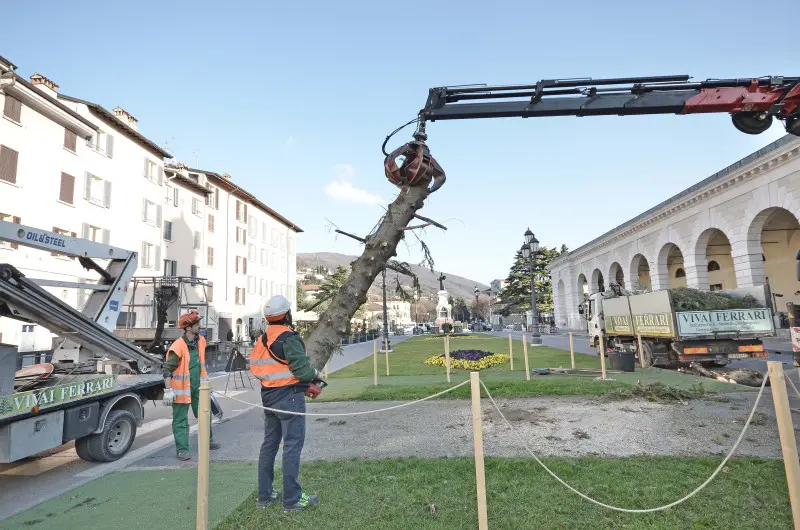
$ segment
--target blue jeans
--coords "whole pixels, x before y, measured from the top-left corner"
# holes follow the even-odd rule
[[[285,506],[293,505],[300,500],[302,489],[299,481],[300,459],[305,437],[306,417],[272,412],[264,410],[265,426],[264,437],[259,456],[258,483],[258,501],[269,501],[273,488],[275,459],[282,439],[284,444],[282,464],[283,486],[283,502]],[[304,391],[292,387],[271,389],[262,388],[261,393],[263,406],[282,410],[305,413],[306,409]]]

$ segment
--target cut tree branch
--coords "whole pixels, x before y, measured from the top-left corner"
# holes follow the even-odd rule
[[[343,231],[336,228],[335,232],[346,236],[358,241],[362,243],[366,243],[365,239],[360,237]]]
[[[447,230],[447,227],[429,218],[423,216],[419,214],[414,214],[414,218],[424,221],[431,225],[435,226],[443,230]]]

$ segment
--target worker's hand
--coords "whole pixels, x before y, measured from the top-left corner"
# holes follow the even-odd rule
[[[305,393],[305,396],[315,399],[321,393],[322,389],[321,387],[313,383],[311,383]]]
[[[163,402],[162,400],[163,405],[168,407],[172,405],[175,399],[175,393],[172,388],[168,388],[164,391],[163,398]]]

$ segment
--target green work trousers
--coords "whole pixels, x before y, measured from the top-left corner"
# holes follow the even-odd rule
[[[198,417],[200,373],[199,363],[190,363],[190,374],[191,404],[181,404],[173,403],[173,420],[172,424],[177,453],[189,452],[189,430],[188,413],[190,405],[195,418]],[[210,436],[210,440],[213,444],[213,429]]]

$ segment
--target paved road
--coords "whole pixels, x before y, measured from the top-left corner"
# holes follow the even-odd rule
[[[791,340],[773,339],[768,338],[763,340],[768,353],[768,359],[753,359],[732,361],[729,366],[733,368],[748,368],[766,372],[766,361],[779,361],[783,363],[785,368],[793,367]],[[541,334],[544,345],[562,349],[569,350],[569,338],[567,333],[559,334]],[[596,355],[596,350],[588,345],[588,334],[579,333],[573,333],[573,341],[575,352],[592,355]],[[521,340],[522,332],[511,331],[489,332],[491,336],[506,337],[510,334],[517,340]]]
[[[118,462],[107,464],[88,463],[78,458],[72,442],[46,454],[9,464],[0,464],[0,520],[4,519],[89,481],[104,475],[124,468],[151,455],[173,455],[174,449],[171,427],[171,408],[165,408],[159,402],[145,404],[145,422],[137,431],[137,436],[129,453]],[[211,374],[212,385],[219,393],[228,388],[228,395],[254,404],[260,401],[258,384],[245,373],[243,376],[223,374]],[[222,443],[226,443],[237,438],[235,418],[249,411],[252,418],[258,418],[257,413],[244,404],[221,398],[221,404],[225,412],[222,424],[214,420],[212,428],[216,430]],[[335,356],[329,363],[329,372],[333,372],[371,355],[373,350],[372,342],[344,346],[341,354]],[[391,336],[389,342],[393,345],[409,338],[408,336]],[[196,429],[196,422],[190,415],[192,426]],[[174,459],[169,457],[170,464],[174,463]],[[197,443],[194,437],[192,443]]]

